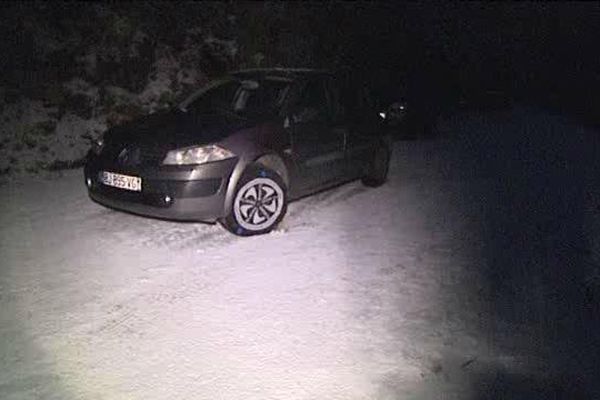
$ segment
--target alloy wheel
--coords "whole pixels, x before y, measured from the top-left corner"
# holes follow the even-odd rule
[[[241,187],[236,196],[233,209],[238,224],[245,229],[251,231],[259,231],[268,228],[277,221],[282,211],[284,203],[284,193],[281,187],[274,181],[268,178],[260,177],[251,180]]]

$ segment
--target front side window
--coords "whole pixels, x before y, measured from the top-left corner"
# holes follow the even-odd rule
[[[328,109],[328,103],[325,88],[322,80],[314,79],[306,83],[298,99],[294,108],[294,117],[297,122],[309,122],[324,121],[327,119]]]

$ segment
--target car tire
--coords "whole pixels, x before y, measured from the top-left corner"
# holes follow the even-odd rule
[[[386,182],[389,169],[389,165],[391,156],[391,152],[389,147],[386,143],[381,143],[375,148],[373,156],[368,165],[366,173],[362,178],[362,182],[365,186],[372,187],[377,187],[382,185]]]
[[[260,164],[251,164],[246,169],[236,186],[231,211],[226,217],[220,220],[221,225],[234,234],[240,236],[250,236],[268,233],[275,228],[283,218],[287,210],[287,189],[281,177],[274,171]]]

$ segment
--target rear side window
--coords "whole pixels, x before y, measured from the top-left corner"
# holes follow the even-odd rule
[[[378,120],[374,117],[377,117],[375,101],[368,88],[360,82],[348,82],[342,86],[341,102],[346,111],[346,117],[355,122]]]

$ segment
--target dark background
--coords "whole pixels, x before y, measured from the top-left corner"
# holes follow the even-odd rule
[[[120,85],[134,92],[141,90],[149,74],[156,46],[164,44],[180,50],[186,46],[194,46],[202,54],[188,61],[207,74],[213,75],[229,69],[254,66],[305,66],[333,68],[348,67],[362,71],[371,79],[383,98],[393,98],[400,89],[414,96],[456,97],[461,93],[472,94],[482,89],[501,89],[516,97],[562,104],[582,113],[590,113],[595,108],[600,72],[597,48],[597,28],[600,22],[600,5],[596,3],[455,3],[329,2],[208,3],[185,2],[101,3],[2,3],[1,8],[1,83],[13,95],[38,96],[46,85],[78,75],[95,82]],[[236,42],[238,50],[234,57],[226,56],[217,45],[208,45],[198,38],[209,35]],[[77,60],[91,49],[98,53],[98,67],[93,76],[86,76]],[[147,35],[136,56],[126,57],[126,50],[137,30]]]

